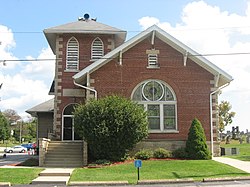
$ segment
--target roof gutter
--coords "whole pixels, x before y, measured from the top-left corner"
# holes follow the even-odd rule
[[[89,71],[87,74],[87,86],[82,85],[75,82],[75,78],[73,82],[75,83],[73,84],[84,89],[94,92],[95,100],[97,100],[97,90],[93,89],[88,86],[90,86],[90,82],[89,79],[90,81],[89,75]]]
[[[213,117],[212,110],[213,112],[212,100],[212,96],[216,93],[220,91],[222,89],[226,87],[230,84],[230,82],[220,87],[214,91],[210,93],[210,125],[211,141],[211,154],[213,159],[214,149],[214,147],[213,142],[214,144],[213,137]]]

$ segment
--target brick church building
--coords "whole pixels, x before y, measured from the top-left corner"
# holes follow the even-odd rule
[[[148,112],[149,128],[149,138],[138,144],[138,148],[147,147],[162,147],[171,150],[184,146],[192,120],[196,117],[200,120],[204,128],[208,144],[214,155],[218,154],[217,133],[218,118],[216,106],[220,89],[228,85],[232,80],[231,76],[196,52],[173,37],[159,27],[154,25],[130,39],[126,41],[126,31],[121,30],[98,22],[90,18],[86,13],[84,17],[75,22],[49,28],[44,30],[45,36],[53,52],[56,56],[54,81],[48,94],[55,95],[53,99],[27,110],[32,116],[38,117],[38,138],[50,138],[61,141],[76,141],[80,139],[74,130],[73,107],[79,103],[85,103],[91,98],[98,99],[111,94],[116,94],[124,96],[143,105]]]

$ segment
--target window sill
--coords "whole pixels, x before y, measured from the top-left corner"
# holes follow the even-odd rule
[[[147,69],[160,69],[160,67],[158,66],[147,66]]]
[[[90,62],[94,62],[101,59],[102,58],[97,58],[99,59],[90,59]]]
[[[79,72],[79,70],[64,70],[64,72]]]
[[[150,135],[151,134],[155,133],[156,134],[177,134],[180,132],[177,130],[166,130],[162,131],[158,130],[149,130]]]

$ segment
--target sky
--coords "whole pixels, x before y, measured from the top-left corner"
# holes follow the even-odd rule
[[[228,87],[224,88],[220,97],[220,101],[225,100],[230,102],[232,106],[232,111],[237,113],[231,125],[227,130],[234,126],[239,126],[241,131],[250,130],[249,126],[250,102],[250,85],[248,82],[250,79],[250,0],[204,0],[200,1],[194,0],[180,0],[176,1],[170,0],[130,0],[124,1],[108,0],[104,1],[96,0],[42,0],[0,0],[0,84],[3,83],[0,93],[0,112],[8,109],[12,109],[25,119],[28,115],[25,111],[53,97],[48,94],[54,75],[54,68],[55,64],[53,60],[48,60],[55,58],[43,33],[44,29],[75,21],[86,13],[92,18],[97,18],[97,21],[123,30],[127,31],[127,39],[129,39],[152,25],[156,24],[170,34],[197,52],[204,55],[209,54],[206,58],[219,67],[231,75],[234,79]],[[37,61],[34,59],[49,59],[44,61]]]

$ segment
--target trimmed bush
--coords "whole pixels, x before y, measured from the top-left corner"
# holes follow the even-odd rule
[[[188,158],[188,153],[187,153],[185,148],[180,148],[178,149],[177,149],[172,152],[172,156],[175,158],[180,158],[184,159]]]
[[[206,160],[211,159],[211,155],[207,145],[206,142],[206,138],[203,127],[202,126],[200,122],[196,117],[192,122],[188,135],[188,139],[186,143],[186,151],[190,159],[201,160]]]
[[[152,151],[147,149],[142,149],[144,150],[141,150],[135,154],[135,157],[136,159],[147,160],[153,157],[153,152]]]
[[[160,158],[158,159],[167,158],[171,157],[171,152],[167,150],[162,148],[157,148],[159,149],[154,150],[153,155],[154,158]]]
[[[98,100],[92,100],[84,105],[80,105],[75,108],[74,116],[75,128],[79,135],[87,141],[89,150],[90,159],[95,160],[102,160],[104,159],[112,161],[119,161],[125,157],[127,152],[132,149],[135,145],[143,139],[147,137],[148,133],[148,125],[147,114],[141,106],[134,102],[128,99],[121,97],[112,95],[102,98]]]

